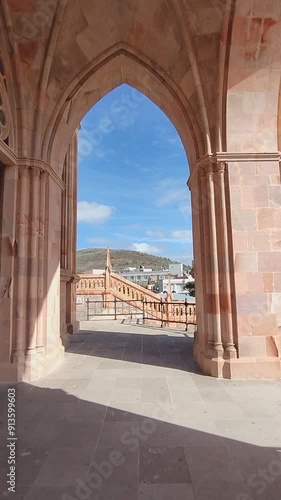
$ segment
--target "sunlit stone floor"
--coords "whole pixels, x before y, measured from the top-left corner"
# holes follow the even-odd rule
[[[117,322],[82,323],[82,332],[73,336],[63,364],[47,377],[32,384],[20,384],[17,389],[17,492],[7,496],[6,473],[7,452],[6,445],[7,432],[5,419],[7,385],[0,386],[1,398],[0,429],[1,445],[0,458],[1,464],[0,487],[3,497],[25,500],[216,500],[281,500],[281,381],[233,381],[212,379],[201,374],[192,360],[192,338],[180,333]]]

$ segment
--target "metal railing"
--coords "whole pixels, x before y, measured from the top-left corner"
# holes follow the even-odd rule
[[[130,300],[122,301],[116,298],[113,300],[92,300],[87,297],[86,304],[86,316],[88,321],[95,317],[113,317],[115,321],[119,316],[128,316],[132,319],[133,317],[141,317],[144,325],[146,321],[156,321],[160,322],[162,328],[171,324],[181,324],[185,325],[185,330],[188,331],[188,325],[196,325],[196,308],[194,304],[191,304],[186,301],[182,302],[168,302],[162,299],[158,302],[142,300],[142,309],[140,309],[140,300]]]

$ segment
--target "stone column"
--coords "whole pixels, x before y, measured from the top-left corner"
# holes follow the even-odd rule
[[[209,202],[207,181],[205,169],[204,168],[199,170],[200,180],[200,184],[201,214],[203,234],[202,243],[202,247],[200,250],[203,255],[204,264],[203,269],[203,276],[204,302],[203,306],[205,315],[206,333],[205,348],[211,360],[214,346],[214,333],[213,310],[213,294],[212,285],[213,281],[211,264],[210,241],[209,208]]]
[[[205,324],[209,326],[205,336],[208,340],[209,348],[214,342],[214,350],[204,348],[203,338],[195,343],[195,358],[202,367],[205,372],[215,376],[231,378],[281,378],[281,254],[280,250],[281,230],[281,191],[279,154],[248,153],[244,154],[217,153],[201,160],[192,174],[189,184],[192,190],[195,183],[194,178],[200,178],[199,187],[203,199],[207,188],[207,201],[199,218],[200,224],[194,225],[195,239],[200,239],[202,247],[200,251],[204,284],[199,286],[205,302],[204,310]],[[199,259],[195,254],[195,266]],[[198,330],[198,335],[203,335],[202,330]]]
[[[205,254],[201,251],[204,247],[204,235],[203,212],[204,204],[203,206],[202,194],[201,177],[199,172],[188,185],[191,191],[192,205],[192,226],[197,228],[197,231],[193,233],[194,263],[195,261],[194,270],[194,277],[196,280],[196,306],[197,328],[195,336],[195,342],[201,342],[203,348],[205,348],[206,334],[208,327],[206,323],[206,319],[204,312],[206,289],[206,280],[202,279],[205,272]]]
[[[46,353],[46,367],[52,368],[63,359],[63,355],[64,351],[60,335],[60,255],[61,218],[59,217],[61,206],[61,192],[63,188],[62,182],[50,175],[47,186],[46,209],[47,217],[45,226],[46,230],[46,286],[45,311],[44,315],[45,319],[46,335],[45,349]]]
[[[4,382],[17,381],[17,368],[15,364],[12,364],[12,354],[15,340],[13,335],[14,329],[14,324],[16,316],[14,286],[15,288],[15,264],[17,251],[16,234],[16,212],[17,194],[18,170],[15,165],[8,165],[0,164],[1,177],[0,180],[0,201],[1,205],[0,212],[0,279],[0,332],[1,337],[0,360],[0,381]]]
[[[46,171],[41,171],[40,177],[39,222],[38,254],[38,297],[37,295],[38,303],[38,323],[36,347],[38,355],[45,355],[46,335],[46,330],[45,319],[46,315],[45,298],[47,292],[46,287],[46,250],[47,252],[46,243],[46,231],[45,222],[47,217],[46,208],[47,185],[48,175]]]
[[[64,174],[65,189],[62,195],[62,200],[61,241],[61,335],[65,346],[68,341],[68,334],[79,331],[79,323],[76,319],[76,285],[79,281],[79,277],[76,273],[76,257],[77,235],[77,177],[78,155],[78,132],[76,131],[70,145],[65,159]]]
[[[67,239],[68,243],[67,264],[67,268],[71,273],[71,278],[66,287],[66,315],[67,331],[71,334],[79,331],[79,323],[76,318],[76,287],[80,278],[77,274],[77,200],[78,166],[78,131],[75,131],[69,151],[70,162],[69,167],[68,213],[67,211]]]
[[[25,369],[25,358],[28,341],[28,333],[27,329],[28,321],[28,306],[27,301],[29,276],[28,263],[28,252],[30,217],[30,196],[31,192],[30,175],[30,171],[29,167],[19,167],[19,178],[18,195],[19,199],[17,217],[17,244],[18,248],[17,263],[17,270],[16,303],[17,301],[16,309],[15,342],[15,347],[13,357],[17,362],[19,371],[23,374]]]
[[[233,154],[228,161],[228,168],[230,195],[230,209],[232,224],[233,253],[234,267],[236,319],[237,323],[239,363],[234,364],[232,368],[232,376],[236,377],[275,378],[281,378],[281,223],[281,191],[280,168],[280,153],[262,153],[252,154]]]
[[[37,326],[38,318],[38,254],[39,246],[38,248],[39,234],[39,206],[40,184],[40,176],[41,172],[38,168],[32,167],[30,170],[30,216],[28,254],[30,279],[28,285],[28,323],[27,327],[28,331],[27,342],[27,357],[29,356],[36,355],[37,336],[38,330]]]
[[[210,235],[210,244],[211,288],[212,306],[213,326],[214,336],[213,334],[214,346],[214,355],[219,358],[223,355],[222,337],[221,330],[221,319],[220,312],[221,314],[220,293],[219,272],[218,249],[218,244],[217,240],[218,236],[218,214],[216,213],[215,198],[214,173],[213,165],[208,165],[206,168],[207,188],[208,208]]]
[[[229,240],[230,222],[227,209],[227,203],[229,203],[228,185],[225,178],[226,174],[226,166],[222,163],[217,163],[216,158],[206,158],[200,163],[192,174],[189,183],[192,193],[192,211],[198,212],[198,217],[193,217],[194,239],[197,243],[194,249],[194,253],[196,280],[196,304],[198,292],[200,299],[199,304],[203,319],[199,315],[200,327],[198,326],[194,350],[195,358],[205,371],[215,376],[229,376],[229,367],[225,367],[225,360],[229,358],[235,358],[237,353],[235,348],[233,334],[232,300],[233,294],[233,267],[230,263],[232,258],[231,249],[231,241]],[[195,199],[199,200],[198,207],[194,206]],[[201,276],[197,276],[199,268]],[[197,281],[199,277],[199,288]]]
[[[227,210],[227,202],[226,198],[229,192],[227,180],[227,170],[226,163],[222,162],[217,164],[216,169],[217,196],[218,222],[219,248],[219,275],[220,297],[220,303],[222,319],[222,334],[223,344],[225,348],[225,353],[228,357],[235,358],[237,357],[237,353],[234,341],[233,322],[232,316],[234,311],[233,310],[232,300],[233,294],[233,288],[231,280],[231,262],[233,262],[233,258],[231,246],[229,213]]]
[[[191,175],[187,183],[191,191],[192,209],[193,236],[194,258],[194,276],[196,284],[196,317],[197,327],[195,335],[194,350],[196,358],[202,366],[205,360],[199,361],[208,352],[211,360],[213,348],[213,332],[210,300],[211,294],[210,288],[209,255],[209,234],[208,211],[208,203],[206,193],[206,180],[204,168],[197,168]]]

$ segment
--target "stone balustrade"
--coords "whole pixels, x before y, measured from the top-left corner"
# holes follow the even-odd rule
[[[133,304],[138,309],[142,311],[149,317],[165,322],[166,324],[173,323],[196,323],[196,308],[195,304],[182,301],[169,301],[151,291],[146,289],[139,285],[130,281],[115,273],[110,272],[109,286],[107,286],[106,274],[100,275],[83,275],[77,285],[77,295],[101,295],[105,297],[105,306],[109,296],[116,299]]]

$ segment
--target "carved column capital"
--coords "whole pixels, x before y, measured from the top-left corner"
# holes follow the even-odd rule
[[[22,158],[17,158],[15,162],[18,166],[19,172],[21,168],[26,169],[34,169],[32,173],[32,177],[37,175],[44,181],[48,179],[48,178],[52,178],[59,186],[62,190],[65,189],[65,184],[58,175],[53,169],[53,168],[41,159],[31,158],[26,158],[20,157]]]
[[[42,170],[39,168],[35,166],[31,166],[30,169],[31,175],[34,180],[39,180],[40,175]]]
[[[208,176],[213,177],[213,176],[215,169],[215,164],[211,163],[207,164],[209,165],[205,165],[205,172],[206,176]]]
[[[226,171],[226,163],[224,162],[218,162],[216,165],[215,169],[216,173],[220,174],[224,174]]]
[[[29,178],[30,176],[30,171],[29,166],[20,166],[18,170],[19,176],[19,178]]]
[[[204,166],[200,166],[198,169],[198,175],[200,180],[201,178],[205,177],[206,173],[205,168]]]
[[[40,175],[40,179],[43,183],[47,183],[46,182],[49,177],[49,173],[45,170],[41,170]]]

